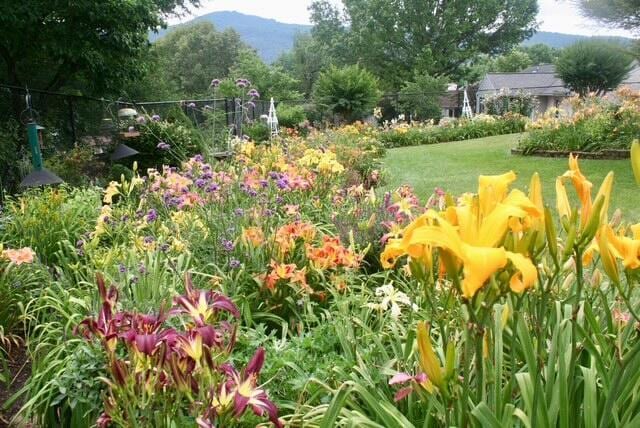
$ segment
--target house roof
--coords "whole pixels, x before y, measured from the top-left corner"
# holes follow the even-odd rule
[[[539,96],[565,96],[569,94],[569,90],[565,86],[564,82],[552,72],[533,71],[528,72],[506,73],[488,73],[480,83],[478,93],[481,94],[494,93],[502,89],[509,89],[512,93],[520,91],[524,91]]]

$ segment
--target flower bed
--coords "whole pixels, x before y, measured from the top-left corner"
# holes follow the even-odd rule
[[[543,151],[572,152],[605,153],[610,150],[628,150],[632,142],[640,133],[640,99],[637,93],[624,89],[619,91],[610,99],[605,99],[594,97],[572,100],[573,115],[566,115],[552,111],[527,127],[528,132],[527,137],[522,140],[518,147],[525,155],[539,153]]]
[[[439,125],[427,124],[419,124],[409,125],[405,124],[393,125],[379,133],[379,139],[385,147],[391,148],[450,142],[523,132],[527,121],[525,117],[516,114],[508,113],[500,117],[480,115],[470,120],[460,119],[451,121],[443,119]]]
[[[640,385],[639,295],[640,267],[640,225],[626,224],[609,204],[614,175],[608,175],[596,191],[572,155],[567,172],[557,178],[555,210],[544,204],[539,176],[533,175],[526,192],[513,188],[515,173],[479,177],[477,192],[454,196],[441,189],[422,202],[407,185],[385,195],[377,192],[379,144],[374,133],[359,125],[301,139],[293,136],[269,146],[242,143],[231,160],[213,163],[197,155],[178,167],[152,171],[99,188],[34,190],[7,203],[0,229],[1,348],[24,346],[32,363],[30,378],[21,390],[24,405],[18,417],[40,426],[226,426],[426,426],[577,425],[606,426],[609,422],[633,427],[639,416],[636,393]],[[634,147],[633,166],[640,176],[640,146]],[[577,194],[575,206],[570,203],[569,188]]]

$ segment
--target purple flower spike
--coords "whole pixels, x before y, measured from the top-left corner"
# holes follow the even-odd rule
[[[213,88],[216,88],[220,86],[221,81],[218,79],[213,79],[211,82],[210,86]]]
[[[169,150],[171,146],[169,144],[162,141],[155,147],[160,150]]]
[[[251,89],[248,93],[247,95],[254,98],[259,98],[260,96],[259,92],[255,89]]]
[[[140,124],[144,125],[146,122],[146,120],[144,116],[139,116],[136,120],[137,123]]]
[[[232,269],[236,269],[240,268],[241,264],[241,262],[240,261],[236,259],[232,259],[229,263],[229,267]]]
[[[158,114],[154,114],[154,116],[153,114],[151,118],[153,122],[158,122],[162,119],[161,118]]]
[[[222,242],[221,244],[223,249],[228,252],[232,252],[234,250],[235,246],[233,242],[229,240],[222,240]]]
[[[154,222],[158,217],[157,211],[154,209],[150,209],[152,210],[149,210],[146,216],[146,221],[149,223]]]

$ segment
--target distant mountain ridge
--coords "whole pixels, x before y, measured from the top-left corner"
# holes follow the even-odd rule
[[[151,33],[149,38],[152,42],[162,37],[167,33],[176,28],[198,22],[209,21],[220,31],[230,28],[236,29],[245,43],[254,48],[265,62],[272,63],[282,54],[292,49],[296,34],[308,32],[312,27],[308,25],[293,24],[283,23],[275,20],[229,11],[224,12],[215,12],[197,17],[190,21],[170,27],[157,33]],[[563,48],[580,40],[590,38],[587,36],[575,35],[551,32],[538,32],[522,44],[529,45],[540,43],[559,48]],[[625,42],[633,40],[621,37],[597,37],[601,38],[610,39]]]

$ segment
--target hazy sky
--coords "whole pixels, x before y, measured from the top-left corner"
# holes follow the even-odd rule
[[[196,16],[215,11],[222,11],[229,10],[274,19],[280,22],[309,24],[309,14],[307,8],[313,0],[201,0],[202,7],[194,12]],[[593,35],[622,35],[631,36],[627,31],[608,29],[599,24],[583,18],[571,0],[539,0],[540,13],[538,17],[540,24],[540,30],[574,34]],[[340,3],[340,0],[330,0],[335,3]],[[179,21],[187,20],[190,18],[183,18]]]

